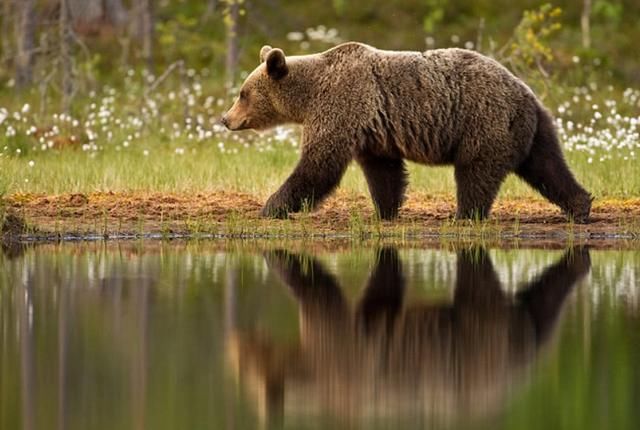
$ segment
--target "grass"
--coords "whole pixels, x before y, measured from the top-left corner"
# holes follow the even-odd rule
[[[276,190],[294,168],[298,155],[294,150],[284,147],[268,152],[259,152],[250,148],[241,150],[236,154],[221,154],[214,145],[203,144],[181,156],[170,148],[157,147],[146,156],[134,149],[123,151],[102,151],[91,157],[79,150],[52,151],[32,154],[27,157],[0,157],[0,180],[5,194],[27,193],[46,194],[133,191],[150,192],[187,193],[226,190],[247,193],[263,199]],[[587,163],[587,154],[568,153],[567,160],[577,179],[597,198],[624,198],[640,196],[640,177],[637,173],[638,163],[607,160],[596,163]],[[433,195],[456,194],[452,167],[436,167],[411,164],[409,168],[410,176],[410,191],[418,191]],[[515,176],[511,174],[502,186],[499,198],[533,198],[538,194]],[[341,185],[342,189],[355,194],[368,194],[366,183],[360,169],[354,163],[349,167]]]
[[[6,214],[6,208],[5,197],[6,191],[3,182],[0,182],[0,235],[2,234],[2,230],[4,229],[5,218]]]

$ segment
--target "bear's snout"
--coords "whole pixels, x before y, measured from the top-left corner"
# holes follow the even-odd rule
[[[231,109],[221,117],[220,122],[223,125],[230,131],[236,131],[243,130],[248,128],[248,122],[246,117],[240,116],[235,112]]]

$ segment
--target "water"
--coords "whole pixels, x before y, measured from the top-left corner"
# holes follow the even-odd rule
[[[6,250],[0,258],[0,429],[120,429],[387,428],[632,429],[640,420],[640,250],[555,250],[460,248],[441,249],[349,248],[333,251],[318,246],[306,252],[252,249],[252,245],[132,243],[98,243]]]

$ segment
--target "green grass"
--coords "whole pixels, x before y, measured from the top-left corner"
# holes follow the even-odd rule
[[[151,150],[147,156],[134,147],[119,151],[107,149],[92,156],[80,150],[67,149],[58,151],[33,152],[25,156],[0,158],[0,191],[5,194],[24,193],[58,194],[63,193],[84,193],[98,191],[124,191],[185,193],[220,190],[244,192],[263,198],[277,189],[294,167],[299,156],[294,150],[283,146],[268,152],[259,152],[254,148],[241,148],[237,154],[221,153],[215,145],[201,144],[179,156],[172,147],[164,145]],[[586,154],[568,153],[567,160],[577,179],[595,196],[623,198],[640,197],[640,177],[637,173],[638,165],[636,161],[621,162],[616,160],[588,163]],[[410,164],[410,190],[436,194],[456,194],[452,167],[435,167]],[[514,175],[510,175],[502,186],[500,198],[527,198],[537,195],[534,191]],[[367,186],[361,171],[354,162],[349,168],[341,184],[342,188],[350,192],[367,194]]]

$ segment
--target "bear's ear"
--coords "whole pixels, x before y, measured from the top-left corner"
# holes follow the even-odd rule
[[[268,53],[273,49],[272,47],[268,45],[264,45],[261,49],[260,52],[259,57],[260,55],[260,63],[263,63],[266,59]]]
[[[288,66],[287,66],[284,52],[280,49],[275,48],[269,51],[266,57],[266,67],[268,75],[274,80],[278,80],[284,78],[288,73]]]

